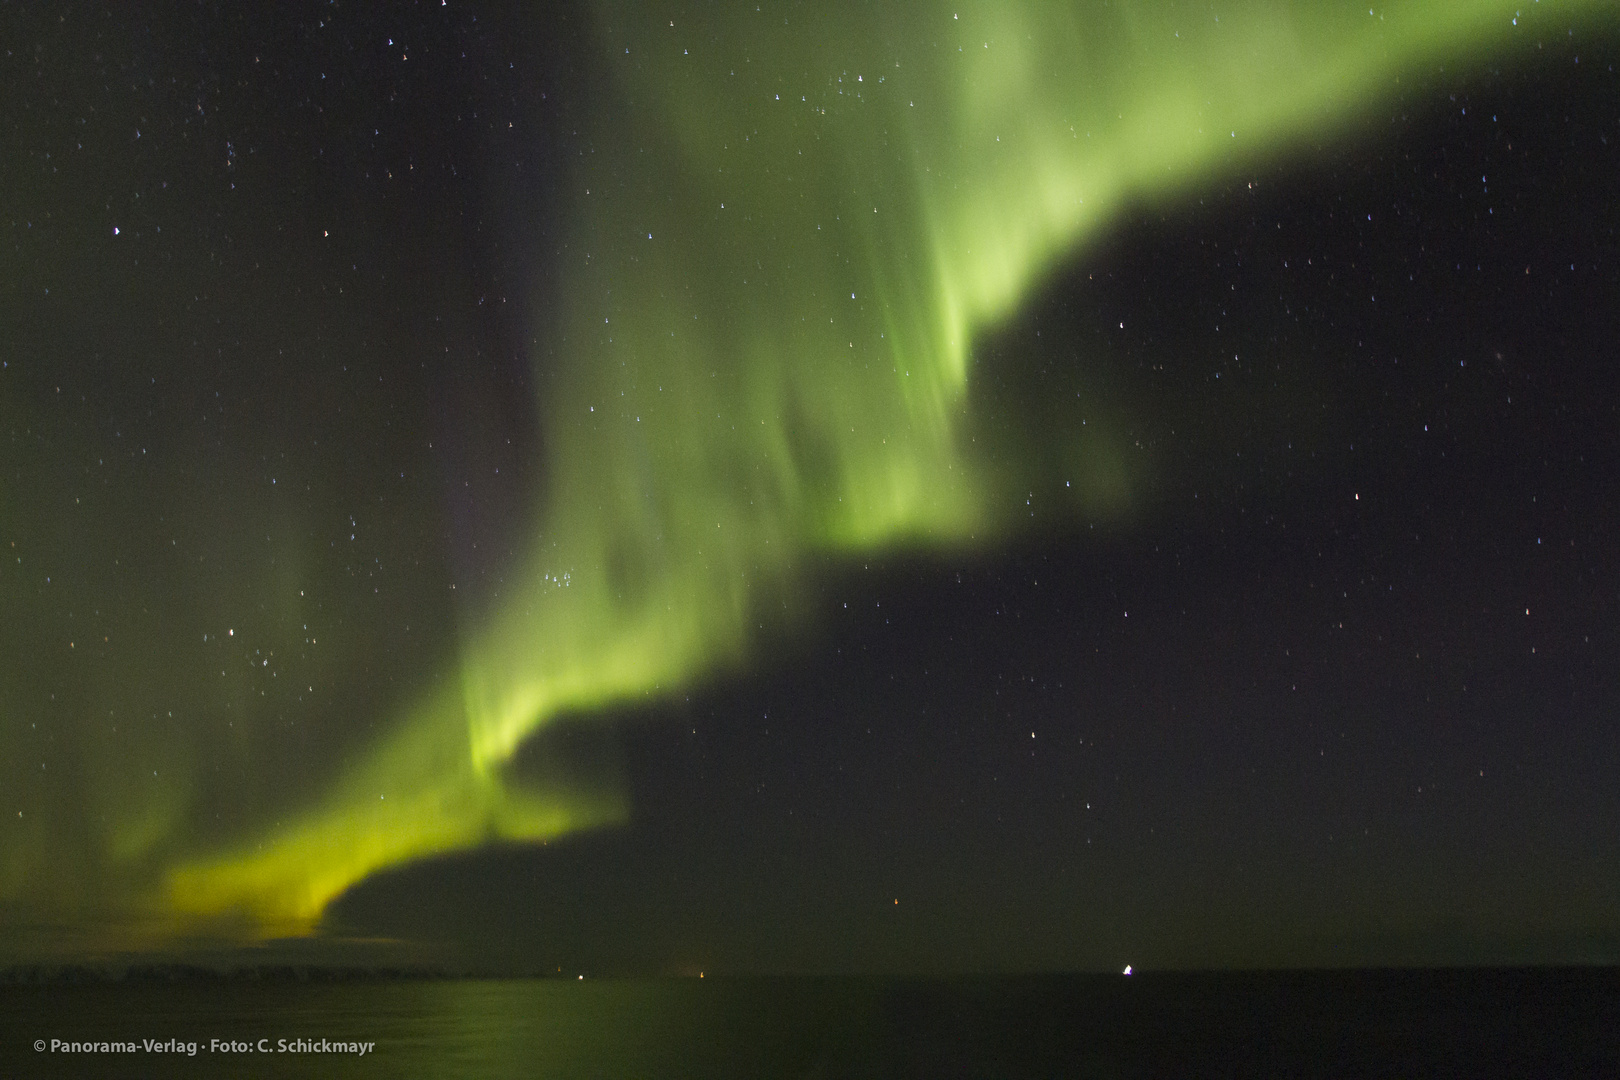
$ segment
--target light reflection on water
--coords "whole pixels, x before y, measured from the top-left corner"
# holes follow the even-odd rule
[[[179,1076],[626,1077],[731,1077],[823,1075],[838,1047],[856,1033],[873,1000],[870,987],[819,982],[631,981],[590,979],[250,984],[117,985],[3,989],[6,1074],[95,1077]],[[105,1053],[33,1052],[32,1043],[40,1039],[135,1042],[142,1050]],[[376,1044],[367,1054],[277,1050],[300,1040]],[[172,1051],[146,1050],[147,1039],[180,1044]],[[230,1052],[223,1044],[233,1041],[254,1050]]]

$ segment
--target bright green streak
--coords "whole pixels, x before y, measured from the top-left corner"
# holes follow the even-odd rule
[[[568,192],[575,225],[561,258],[568,286],[551,347],[561,374],[542,380],[551,484],[521,586],[482,630],[465,638],[459,690],[425,700],[299,821],[170,874],[161,906],[184,916],[244,910],[268,933],[309,928],[336,894],[380,867],[501,837],[532,840],[623,817],[615,797],[509,791],[500,770],[523,740],[560,713],[673,690],[719,668],[742,663],[758,626],[790,617],[810,558],[900,544],[990,544],[1011,525],[990,511],[998,480],[963,433],[973,335],[1010,314],[1044,273],[1109,221],[1124,200],[1179,190],[1346,120],[1391,93],[1400,72],[1544,33],[1582,4],[1520,0],[1410,0],[1373,7],[1326,1],[1031,3],[999,0],[838,12],[704,14],[638,5],[602,12],[597,35],[622,97],[602,107]],[[1079,496],[1102,509],[1124,497],[1122,477],[1105,477]]]

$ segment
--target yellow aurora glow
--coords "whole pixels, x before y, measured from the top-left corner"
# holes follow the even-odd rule
[[[610,792],[514,790],[502,768],[523,741],[561,712],[673,691],[701,675],[745,661],[754,628],[791,611],[809,557],[898,545],[987,545],[1013,525],[991,509],[996,476],[962,436],[974,335],[1010,314],[1049,269],[1103,227],[1124,201],[1186,189],[1353,117],[1392,92],[1397,75],[1422,63],[1466,61],[1598,3],[1517,3],[1477,0],[1412,0],[1384,5],[1263,0],[1228,3],[1011,3],[996,1],[792,13],[653,5],[602,9],[594,32],[619,94],[597,104],[591,147],[568,184],[572,228],[560,257],[566,291],[550,352],[566,359],[539,406],[549,439],[549,485],[520,585],[483,627],[464,635],[457,678],[409,711],[303,817],[172,868],[157,904],[178,917],[246,913],[265,934],[309,931],[333,897],[378,868],[499,838],[528,841],[622,818],[628,808]],[[1100,505],[1115,494],[1080,490]]]

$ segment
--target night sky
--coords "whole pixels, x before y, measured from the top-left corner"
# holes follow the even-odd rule
[[[0,959],[212,954],[265,944],[338,963],[366,951],[511,973],[932,972],[1620,961],[1620,25],[1601,3],[1250,3],[543,9],[454,1],[430,4],[189,5],[156,15],[119,5],[0,11]]]

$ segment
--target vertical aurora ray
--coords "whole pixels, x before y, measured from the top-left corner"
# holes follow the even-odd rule
[[[301,817],[168,869],[154,904],[176,920],[244,913],[262,934],[308,931],[339,892],[381,867],[498,838],[534,840],[622,818],[628,808],[614,791],[523,789],[503,769],[520,744],[558,714],[673,690],[713,670],[743,663],[757,627],[789,617],[813,559],[889,546],[990,545],[1012,527],[993,494],[1009,481],[976,452],[965,427],[974,336],[1009,315],[1045,273],[1105,224],[1124,201],[1174,192],[1348,118],[1392,91],[1396,74],[1438,55],[1463,59],[1583,6],[1542,2],[1517,20],[1511,2],[1436,0],[1375,6],[1252,0],[1246,3],[908,4],[835,11],[687,11],[675,5],[602,10],[594,33],[617,94],[596,104],[584,153],[561,198],[574,208],[560,260],[561,308],[546,315],[546,350],[558,370],[539,406],[548,442],[548,488],[518,585],[484,624],[464,633],[457,675],[410,709]]]

